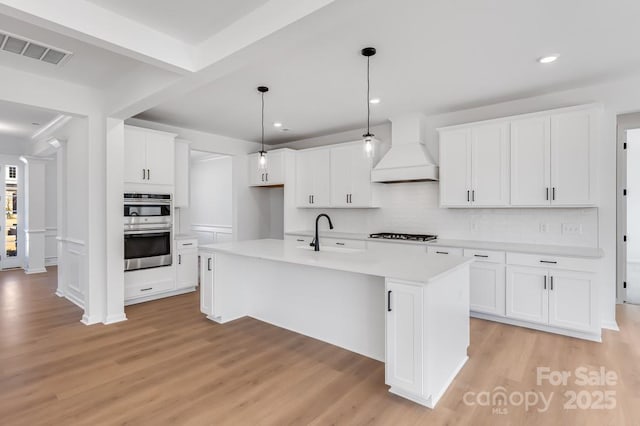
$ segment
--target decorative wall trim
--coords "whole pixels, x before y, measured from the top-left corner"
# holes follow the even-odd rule
[[[203,243],[210,243],[226,241],[231,241],[233,236],[233,229],[231,226],[223,225],[193,224],[192,224],[191,228],[192,232],[198,236],[198,240]]]

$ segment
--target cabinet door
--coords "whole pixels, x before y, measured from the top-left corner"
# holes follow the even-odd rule
[[[248,162],[249,184],[251,186],[261,186],[266,185],[266,178],[265,180],[266,170],[259,167],[259,160],[260,156],[258,152],[253,154],[248,155]]]
[[[338,147],[331,148],[330,152],[331,160],[331,203],[333,207],[349,207],[349,196],[353,191],[353,180],[355,176],[352,164],[355,159],[353,153],[353,146]]]
[[[386,285],[387,295],[386,338],[386,384],[416,394],[421,394],[423,386],[422,382],[423,372],[423,350],[422,346],[423,310],[422,287],[410,285],[399,282],[388,280]]]
[[[146,179],[146,170],[147,158],[145,132],[125,127],[124,156],[124,181],[128,183],[149,183]]]
[[[174,158],[175,152],[174,141],[174,137],[155,133],[148,133],[146,136],[147,165],[148,175],[147,183],[162,185],[174,185]]]
[[[551,185],[553,190],[552,205],[581,205],[593,203],[594,180],[593,175],[594,170],[593,163],[595,153],[592,152],[592,143],[594,120],[593,113],[588,110],[568,113],[551,116]]]
[[[471,158],[470,129],[442,131],[440,135],[440,204],[445,207],[455,207],[468,206],[470,202],[471,174]]]
[[[314,151],[301,151],[296,154],[296,182],[297,204],[300,207],[312,207],[312,202],[311,202],[314,189],[314,163],[315,159],[314,155]]]
[[[544,206],[549,205],[551,196],[550,171],[551,142],[550,137],[550,117],[537,117],[511,122],[511,204],[518,206]]]
[[[548,323],[548,311],[547,270],[540,268],[519,267],[507,266],[506,295],[506,317],[540,323]]]
[[[196,250],[184,250],[182,251],[178,251],[177,255],[178,259],[178,263],[176,269],[177,278],[176,279],[176,288],[181,289],[195,287],[197,286],[198,274],[198,256]]]
[[[284,185],[284,156],[283,152],[276,152],[274,153],[267,153],[267,168],[265,176],[265,180],[267,185]]]
[[[201,276],[200,286],[201,312],[209,316],[213,316],[213,295],[214,275],[213,271],[214,261],[213,255],[207,254],[201,254],[201,271],[200,278]]]
[[[555,326],[583,331],[592,331],[598,328],[598,309],[595,282],[592,274],[572,271],[550,271],[549,296],[549,324]]]
[[[472,204],[479,206],[504,206],[509,205],[509,123],[501,123],[474,127],[471,131],[471,151],[472,165],[471,169],[472,181],[471,189],[472,193]]]
[[[472,311],[501,316],[505,316],[505,265],[482,262],[475,262],[470,268],[470,308]]]
[[[349,207],[369,207],[373,205],[372,192],[374,183],[371,182],[372,159],[367,156],[362,144],[356,144],[351,146],[351,158],[352,162],[351,167],[351,190],[349,194]]]
[[[321,149],[313,151],[311,158],[313,166],[313,182],[312,203],[313,207],[327,207],[331,205],[331,158],[329,149]]]
[[[174,207],[189,207],[190,175],[190,150],[189,143],[176,141],[175,146],[175,179],[174,202]]]

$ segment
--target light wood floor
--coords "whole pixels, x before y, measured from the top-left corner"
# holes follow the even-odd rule
[[[196,293],[128,307],[128,321],[114,325],[83,326],[80,322],[81,310],[55,295],[55,268],[47,274],[26,276],[21,271],[0,272],[0,425],[192,424],[197,425],[309,424],[550,425],[640,425],[640,307],[623,305],[617,309],[621,332],[606,331],[602,345],[479,320],[471,320],[470,360],[433,412],[389,393],[385,385],[383,364],[321,342],[247,318],[222,326],[210,322],[199,313]],[[617,407],[612,410],[564,410],[566,388],[591,391],[604,389],[596,386],[589,387],[536,385],[537,366],[547,366],[555,370],[573,370],[581,366],[614,370],[619,378],[616,385],[603,388],[616,391]],[[496,386],[504,386],[508,393],[530,391],[555,392],[548,412],[527,411],[521,406],[507,406],[508,414],[492,413],[492,407],[467,405],[462,401],[466,392],[492,391]]]

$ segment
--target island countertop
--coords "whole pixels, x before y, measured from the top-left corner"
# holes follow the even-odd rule
[[[309,248],[300,248],[296,242],[273,239],[261,239],[204,245],[200,246],[200,250],[213,252],[316,267],[396,279],[426,283],[445,275],[453,270],[473,262],[473,259],[454,256],[441,256],[424,254],[416,255],[389,253],[381,253],[373,251],[348,249],[336,250],[327,249],[323,251],[321,238],[321,249],[318,253]]]

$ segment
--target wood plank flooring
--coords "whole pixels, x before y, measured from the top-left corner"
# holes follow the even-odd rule
[[[384,383],[384,364],[322,342],[248,318],[225,325],[214,324],[200,315],[196,293],[128,307],[126,322],[109,326],[80,324],[81,310],[66,300],[55,297],[55,267],[46,274],[26,276],[20,271],[0,272],[0,425],[165,425],[327,425],[331,424],[428,425],[640,425],[640,307],[627,305],[618,307],[619,332],[605,331],[603,344],[583,341],[475,319],[471,321],[470,359],[434,411],[390,394]],[[610,386],[576,386],[571,378],[566,386],[536,385],[536,368],[546,366],[554,370],[597,369],[601,366],[618,374],[617,384]],[[527,409],[522,405],[479,405],[477,397],[483,391],[492,392],[501,385],[509,396],[527,392],[555,393],[547,411],[537,412],[542,404]],[[588,391],[582,402],[595,391],[614,390],[614,409],[564,409],[565,390]]]

